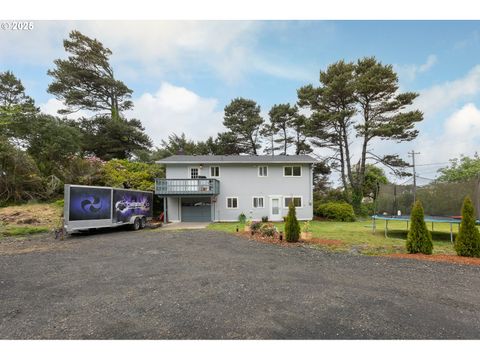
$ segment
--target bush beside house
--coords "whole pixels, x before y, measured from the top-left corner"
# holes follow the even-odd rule
[[[475,222],[475,210],[472,202],[470,198],[466,197],[463,204],[462,211],[462,219],[459,232],[455,240],[454,247],[457,255],[469,257],[480,257],[480,233]]]
[[[431,234],[428,230],[424,220],[424,211],[421,203],[418,199],[414,205],[412,209],[411,216],[411,226],[407,236],[406,246],[408,253],[420,253],[429,255],[432,254],[433,246]]]
[[[287,242],[296,242],[299,240],[300,232],[300,226],[296,216],[296,212],[295,207],[293,201],[291,203],[290,201],[288,213],[285,224],[285,238]]]
[[[346,222],[352,222],[356,220],[354,211],[353,206],[349,204],[344,202],[327,202],[329,203],[320,204],[315,210],[315,215],[331,220]]]

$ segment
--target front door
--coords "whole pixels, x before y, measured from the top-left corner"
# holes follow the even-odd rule
[[[281,198],[279,197],[271,197],[270,200],[270,220],[273,221],[277,221],[282,220],[281,207]]]

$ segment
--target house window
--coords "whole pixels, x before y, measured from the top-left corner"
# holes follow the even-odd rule
[[[298,208],[302,207],[302,197],[299,197],[296,196],[292,197],[284,197],[284,207],[287,208],[288,208],[289,204],[293,201],[295,207]]]
[[[219,166],[213,166],[211,167],[210,168],[210,176],[213,177],[219,177],[220,175]]]
[[[285,166],[284,169],[284,176],[288,176],[289,177],[293,176],[296,177],[300,177],[301,175],[301,166]]]
[[[230,209],[234,209],[238,208],[238,198],[236,197],[227,197],[227,208]]]
[[[190,178],[195,179],[197,179],[199,176],[199,169],[197,168],[190,168]]]
[[[258,169],[258,176],[260,177],[264,177],[268,176],[268,166],[259,166]]]
[[[253,208],[264,208],[264,197],[253,197]]]

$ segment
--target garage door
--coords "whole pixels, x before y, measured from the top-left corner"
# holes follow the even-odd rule
[[[211,204],[209,198],[182,198],[182,216],[181,218],[182,222],[211,222]]]

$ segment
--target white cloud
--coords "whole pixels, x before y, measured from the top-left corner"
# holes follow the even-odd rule
[[[395,67],[399,75],[400,81],[406,81],[410,82],[416,79],[419,74],[424,73],[431,69],[437,62],[437,55],[431,54],[426,59],[425,63],[418,65],[414,64],[404,65],[396,65]]]
[[[39,105],[41,112],[51,115],[56,116],[64,117],[65,115],[60,115],[58,114],[58,110],[65,108],[65,107],[61,101],[55,98],[51,98],[45,103],[43,103]],[[85,111],[81,110],[74,113],[66,115],[66,117],[70,119],[77,119],[81,117],[90,117],[94,114],[87,111]]]
[[[12,32],[0,37],[0,48],[8,50],[0,52],[0,61],[32,64],[52,67],[54,59],[66,56],[62,44],[70,31],[76,29],[88,36],[96,38],[113,51],[112,60],[118,78],[126,81],[139,79],[143,77],[160,77],[173,71],[187,77],[194,71],[211,71],[230,83],[241,80],[246,72],[258,71],[282,78],[305,80],[305,73],[302,68],[294,65],[280,65],[277,60],[270,61],[257,52],[256,44],[259,34],[264,26],[262,22],[254,21],[35,21],[35,31],[23,32]]]
[[[429,117],[443,110],[450,108],[459,101],[464,101],[469,99],[480,92],[480,65],[476,65],[465,77],[459,79],[434,86],[424,90],[420,91],[420,95],[415,101],[414,106],[424,112],[426,117]]]
[[[149,93],[145,93],[138,98],[134,100],[135,107],[134,110],[128,112],[127,116],[140,119],[145,127],[147,133],[152,139],[155,145],[159,145],[162,139],[166,139],[170,134],[174,133],[178,134],[185,133],[188,138],[198,140],[204,140],[209,136],[215,136],[218,132],[223,131],[223,111],[218,109],[218,101],[213,98],[204,98],[189,90],[183,87],[179,87],[163,81],[157,92],[153,94]]]
[[[462,154],[471,156],[480,149],[480,110],[474,103],[467,103],[452,114],[443,122],[441,131],[438,135],[433,135],[427,131],[421,132],[418,137],[413,143],[402,146],[402,153],[406,156],[407,151],[414,149],[420,153],[416,162],[420,164],[439,164],[417,169],[421,175],[431,178],[435,177],[437,169],[446,166],[441,163],[447,163],[450,159],[458,157]]]

